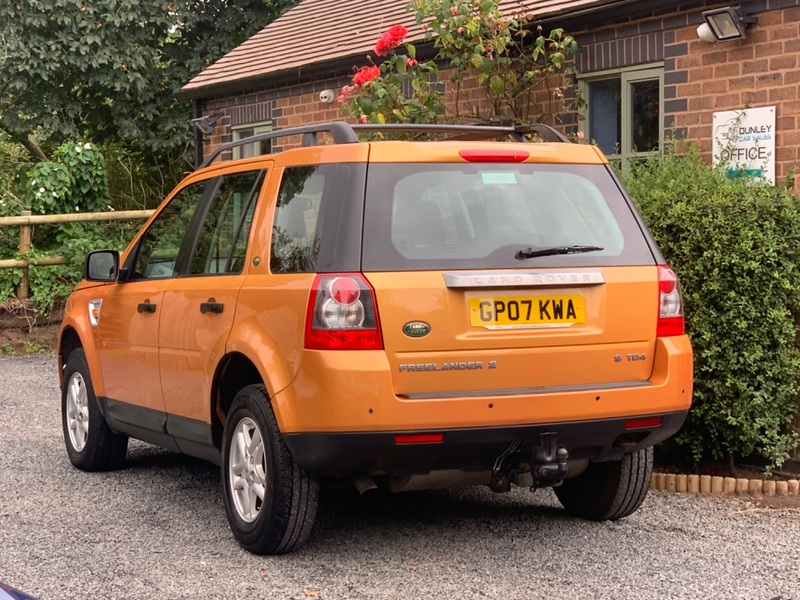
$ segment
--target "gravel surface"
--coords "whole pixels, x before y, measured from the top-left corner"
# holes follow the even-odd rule
[[[0,358],[0,580],[47,600],[75,599],[268,598],[371,599],[483,598],[640,599],[651,598],[800,600],[800,509],[763,509],[738,501],[651,491],[643,507],[629,518],[614,523],[592,523],[566,517],[551,492],[518,490],[502,496],[477,488],[361,498],[349,490],[324,491],[317,525],[307,546],[292,555],[259,558],[240,549],[230,533],[224,514],[217,467],[132,441],[125,470],[92,475],[73,469],[67,458],[60,426],[60,401],[54,356]]]

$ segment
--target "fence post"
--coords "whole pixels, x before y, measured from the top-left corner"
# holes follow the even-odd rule
[[[32,233],[32,227],[29,223],[20,225],[19,244],[19,250],[20,254],[26,253],[30,248]],[[29,293],[29,272],[27,266],[22,269],[22,276],[19,283],[17,291],[17,298],[21,301],[28,299]],[[20,216],[31,216],[31,211],[22,211]]]

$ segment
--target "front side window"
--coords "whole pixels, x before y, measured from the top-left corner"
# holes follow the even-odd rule
[[[263,179],[263,171],[252,171],[223,176],[208,206],[193,254],[189,274],[211,274],[240,273],[243,268],[250,227],[260,184]]]
[[[582,93],[587,102],[586,118],[582,125],[582,131],[586,138],[594,141],[611,160],[621,161],[623,165],[630,159],[644,158],[650,152],[658,150],[663,143],[663,68],[647,68],[599,74],[581,80]]]
[[[137,251],[132,279],[159,279],[172,277],[178,274],[181,249],[185,246],[185,239],[189,231],[192,218],[205,193],[209,182],[203,181],[188,186],[179,192],[159,214],[142,237]]]

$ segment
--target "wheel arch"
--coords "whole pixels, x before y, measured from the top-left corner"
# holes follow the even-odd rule
[[[59,384],[63,386],[64,369],[69,355],[75,350],[80,348],[84,350],[94,390],[97,396],[105,396],[105,390],[93,336],[89,324],[74,320],[68,320],[62,326],[60,330],[57,345]]]
[[[222,439],[226,418],[236,393],[244,387],[251,384],[264,383],[261,375],[255,365],[247,356],[238,352],[232,352],[222,357],[217,366],[212,383],[211,398],[212,403],[210,413],[213,444],[220,450],[222,446]]]
[[[210,409],[212,436],[213,442],[216,448],[221,449],[226,417],[237,393],[246,386],[256,384],[264,385],[266,393],[280,428],[280,406],[273,400],[277,382],[269,376],[269,372],[265,372],[245,353],[238,351],[232,351],[225,355],[218,364],[214,376],[211,392],[211,405]]]

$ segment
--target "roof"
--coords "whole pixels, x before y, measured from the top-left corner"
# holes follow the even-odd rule
[[[304,0],[193,78],[182,90],[181,95],[190,98],[202,97],[237,84],[244,84],[315,65],[320,65],[352,56],[365,55],[373,51],[375,42],[389,26],[400,24],[409,28],[408,41],[418,42],[424,39],[424,31],[415,22],[414,14],[408,10],[409,0]],[[502,0],[499,7],[507,13],[518,11],[521,5],[538,19],[572,13],[583,9],[613,3],[619,0]],[[366,59],[357,64],[366,64]]]

